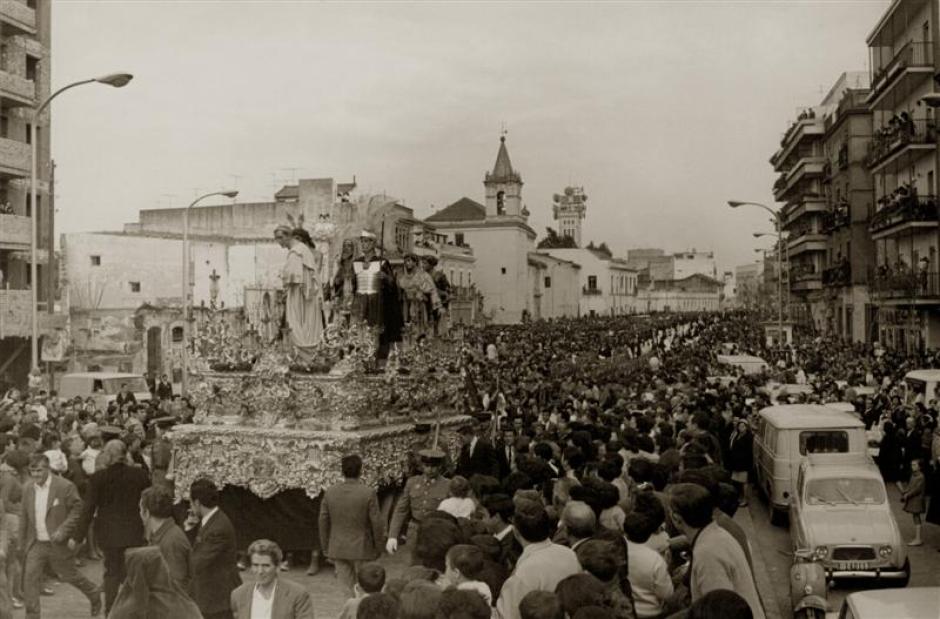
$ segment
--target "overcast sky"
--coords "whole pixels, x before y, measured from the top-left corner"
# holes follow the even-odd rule
[[[732,211],[724,204],[730,198],[772,203],[773,171],[767,161],[799,107],[817,104],[842,71],[868,69],[865,39],[888,4],[888,0],[795,2],[635,2],[613,3],[317,4],[310,2],[88,2],[72,0],[53,2],[52,86],[120,69],[136,75],[125,89],[85,86],[56,100],[53,112],[53,155],[55,163],[59,231],[118,229],[141,209],[185,205],[198,193],[236,185],[242,201],[270,201],[274,188],[295,178],[331,177],[344,182],[356,175],[361,190],[396,195],[423,217],[464,196],[483,202],[482,175],[494,164],[501,124],[506,123],[511,161],[524,177],[523,197],[540,238],[551,220],[552,195],[570,184],[583,185],[589,197],[584,238],[607,242],[618,254],[631,247],[714,249],[724,268],[755,260],[753,231],[770,228],[759,209]]]

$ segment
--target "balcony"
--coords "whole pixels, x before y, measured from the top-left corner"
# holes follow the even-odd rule
[[[909,272],[906,268],[901,268],[892,270],[882,265],[878,270],[869,287],[870,293],[875,297],[881,299],[927,300],[940,298],[940,273],[924,271],[916,273]]]
[[[6,36],[25,35],[36,35],[36,15],[35,10],[29,7],[23,2],[12,0],[0,0],[0,32]]]
[[[812,264],[803,265],[799,264],[791,266],[790,281],[790,289],[793,291],[803,291],[820,290],[822,287],[822,282],[821,273],[817,271]]]
[[[787,201],[785,198],[791,191],[795,187],[804,179],[822,176],[825,163],[824,157],[818,156],[808,156],[800,158],[797,162],[790,170],[785,173],[784,182],[779,186],[775,184],[774,191],[775,200],[781,202]]]
[[[822,285],[829,287],[841,287],[851,285],[851,265],[847,260],[843,259],[840,263],[824,270],[822,274]]]
[[[825,131],[822,118],[817,118],[814,111],[810,109],[803,112],[800,116],[788,129],[781,142],[781,149],[777,151],[771,159],[771,163],[776,168],[780,167],[803,141],[812,138],[819,139],[824,135]]]
[[[29,337],[31,333],[31,292],[27,290],[18,290],[0,289],[0,338],[9,337]]]
[[[936,148],[937,133],[934,124],[924,119],[911,119],[907,112],[893,117],[887,125],[875,131],[869,146],[868,153],[866,157],[866,164],[874,172],[910,151],[919,150],[926,152],[933,152]]]
[[[0,103],[7,107],[32,107],[35,103],[36,86],[34,81],[0,70]]]
[[[30,175],[31,156],[29,144],[6,138],[0,138],[0,177],[7,178],[26,178]]]
[[[871,91],[868,100],[871,109],[894,109],[898,101],[905,99],[920,82],[931,77],[933,73],[933,41],[908,41],[888,62],[873,71]]]
[[[30,217],[12,214],[4,214],[0,213],[0,248],[7,249],[23,249],[30,245],[31,225]]]
[[[844,202],[838,206],[823,213],[822,218],[822,232],[828,235],[842,227],[849,225],[851,223],[851,219],[848,204]]]
[[[827,251],[827,236],[821,233],[812,231],[812,229],[805,229],[798,231],[792,231],[788,243],[788,252],[791,257],[808,252],[823,252]]]
[[[814,213],[826,213],[828,209],[823,197],[814,193],[808,192],[803,194],[800,199],[787,205],[784,212],[784,225],[787,226],[791,225],[804,216]]]
[[[597,288],[592,288],[585,285],[582,289],[582,294],[588,296],[601,295],[602,291]]]
[[[873,215],[869,225],[869,229],[875,239],[893,235],[904,230],[920,227],[936,228],[938,220],[937,202],[933,196],[925,196],[921,197],[906,195],[898,198],[884,206]]]

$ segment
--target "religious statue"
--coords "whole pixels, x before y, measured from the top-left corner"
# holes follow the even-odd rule
[[[377,329],[378,335],[377,359],[382,360],[387,358],[392,343],[401,341],[402,320],[399,288],[389,262],[379,256],[376,246],[376,234],[364,230],[360,235],[360,245],[361,255],[353,261],[353,271],[355,275],[355,310],[356,318]]]
[[[300,225],[293,227],[282,225],[275,230],[275,238],[280,245],[288,250],[287,258],[281,273],[285,294],[284,322],[289,332],[289,341],[300,356],[311,356],[316,346],[323,341],[325,328],[322,308],[323,304],[322,291],[318,278],[319,268],[314,251],[314,244],[308,232]]]
[[[433,330],[433,322],[429,313],[428,302],[430,300],[431,312],[441,312],[442,305],[434,282],[430,274],[420,266],[419,261],[416,255],[409,253],[404,257],[404,271],[399,278],[399,285],[402,291],[403,315],[406,323],[410,328],[411,335],[416,339],[422,336],[430,335]]]
[[[333,311],[331,322],[339,317],[342,325],[348,325],[351,317],[356,291],[356,273],[353,266],[355,255],[355,242],[351,239],[345,239],[342,244],[342,248],[335,275],[332,282],[331,298]]]

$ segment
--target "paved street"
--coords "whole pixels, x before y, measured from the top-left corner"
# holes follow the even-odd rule
[[[762,556],[777,605],[782,618],[791,618],[789,595],[789,576],[791,543],[788,528],[770,525],[766,503],[756,498],[749,503],[748,512],[756,535],[752,536],[752,541]],[[940,586],[940,530],[939,526],[924,524],[924,546],[909,549],[912,571],[910,586]],[[829,597],[831,615],[838,611],[846,595],[854,591],[875,586],[871,581],[842,583],[830,590]],[[888,485],[888,491],[892,506],[905,540],[910,539],[914,533],[910,515],[902,511],[897,490],[893,485]],[[766,605],[770,603],[768,592],[762,589],[761,593]],[[741,519],[740,513],[737,518],[740,523]]]

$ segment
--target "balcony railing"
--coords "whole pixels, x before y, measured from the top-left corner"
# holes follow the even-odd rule
[[[866,163],[870,167],[875,166],[895,153],[912,144],[935,144],[937,136],[934,124],[924,119],[912,119],[905,113],[891,119],[887,125],[875,131],[869,146]]]
[[[843,260],[841,263],[830,267],[824,270],[822,274],[822,283],[827,286],[846,286],[851,284],[851,265],[847,260]]]
[[[590,296],[593,295],[601,295],[602,291],[597,288],[592,288],[585,285],[582,289],[582,294]]]
[[[838,229],[849,224],[851,220],[848,205],[844,204],[840,205],[822,214],[822,220],[821,229],[824,234],[829,234]]]
[[[32,106],[35,102],[36,87],[34,81],[19,76],[0,69],[0,96],[5,100],[8,105],[19,106]]]
[[[818,280],[821,278],[821,274],[813,266],[797,265],[792,265],[790,271],[790,278],[792,282],[801,282],[805,281]]]
[[[940,296],[940,273],[924,271],[912,272],[899,269],[891,270],[885,267],[880,267],[870,285],[870,291],[882,298],[928,299]]]
[[[26,337],[31,335],[31,318],[32,314],[30,310],[31,298],[31,290],[20,290],[0,289],[0,339],[7,337]]]
[[[30,218],[25,216],[0,213],[0,245],[7,244],[30,245],[31,225]]]
[[[872,80],[871,97],[877,97],[900,72],[907,68],[918,67],[932,67],[933,59],[933,41],[908,41],[893,57],[889,62],[878,68],[873,73]]]
[[[937,203],[934,196],[903,196],[898,198],[893,202],[883,207],[872,216],[869,226],[870,231],[877,232],[901,223],[918,222],[937,222]]]

